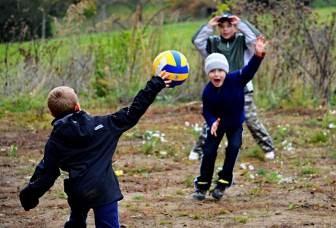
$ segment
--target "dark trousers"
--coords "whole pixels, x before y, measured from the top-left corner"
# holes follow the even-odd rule
[[[118,202],[115,202],[108,204],[98,207],[93,208],[95,220],[95,227],[100,228],[118,228],[120,227],[119,223],[118,210]],[[78,207],[72,206],[71,209],[71,214],[69,219],[70,220],[65,223],[64,227],[67,228],[84,228],[86,227],[86,223],[87,215],[90,209],[91,208]]]
[[[243,129],[241,124],[239,127],[233,128],[227,128],[219,127],[217,131],[217,137],[210,134],[210,128],[207,133],[207,137],[203,146],[203,155],[200,168],[200,176],[197,177],[195,181],[195,186],[200,190],[207,190],[210,188],[216,160],[218,147],[225,133],[226,135],[228,144],[226,148],[224,163],[222,169],[218,174],[218,179],[223,179],[228,182],[227,186],[231,185],[233,176],[233,170],[242,142],[242,133]]]

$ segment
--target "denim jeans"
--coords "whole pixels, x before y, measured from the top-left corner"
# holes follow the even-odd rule
[[[118,228],[120,227],[119,223],[118,210],[118,202],[115,202],[108,204],[98,207],[93,208],[95,220],[95,226],[98,228]],[[91,208],[77,207],[72,206],[69,221],[66,222],[64,226],[66,228],[84,228],[86,227],[86,223],[87,215],[90,209]]]
[[[225,133],[227,138],[228,144],[226,148],[224,163],[222,169],[218,174],[219,179],[225,179],[231,186],[233,175],[233,170],[242,142],[242,133],[243,129],[241,125],[235,128],[224,128],[219,126],[216,137],[210,134],[210,128],[207,133],[207,137],[203,146],[203,155],[200,168],[200,176],[197,177],[195,181],[195,187],[200,190],[207,190],[210,188],[216,159],[217,155],[217,151],[220,143]]]

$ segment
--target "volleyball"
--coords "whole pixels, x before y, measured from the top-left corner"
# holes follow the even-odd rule
[[[189,65],[186,58],[183,54],[178,51],[174,50],[170,50],[162,52],[154,59],[152,68],[153,70],[153,75],[159,75],[161,71],[165,71],[169,73],[168,75],[168,79],[173,81],[172,82],[170,87],[173,87],[181,84],[188,78],[189,72]]]

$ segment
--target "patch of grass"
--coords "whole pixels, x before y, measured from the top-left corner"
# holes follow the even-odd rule
[[[319,120],[314,118],[310,118],[306,120],[305,119],[304,124],[308,127],[321,127],[321,120]]]
[[[261,161],[264,161],[264,153],[260,147],[258,146],[254,146],[249,148],[248,149],[245,154],[244,156],[245,156],[249,158],[255,158]]]
[[[13,144],[8,148],[7,155],[10,157],[17,157],[17,152],[18,148],[17,145]]]
[[[303,175],[314,175],[319,173],[319,169],[316,168],[311,166],[303,166],[301,169],[300,174]]]
[[[235,222],[245,224],[248,222],[249,217],[247,216],[237,216],[233,218]]]
[[[336,159],[336,150],[332,150],[331,152],[330,150],[330,156],[332,159]]]
[[[313,135],[310,136],[309,143],[316,144],[322,144],[327,143],[329,138],[329,134],[325,131],[317,131],[319,132],[314,132]]]
[[[166,220],[162,220],[158,223],[162,226],[163,225],[172,225],[172,221]]]
[[[175,193],[175,195],[183,196],[186,194],[181,190],[177,190]]]
[[[264,191],[263,190],[261,187],[256,187],[249,190],[249,192],[250,196],[257,197],[262,195]]]
[[[336,125],[336,116],[332,114],[328,113],[324,115],[322,121],[322,127],[328,129],[335,129]]]
[[[128,167],[126,171],[127,175],[131,175],[131,176],[135,175],[139,175],[139,174],[144,176],[148,175],[152,170],[153,172],[153,167]]]
[[[63,190],[58,190],[60,191],[56,191],[56,194],[57,198],[62,199],[67,199],[67,195],[66,194]]]
[[[261,178],[262,176],[262,181],[268,183],[278,183],[281,178],[281,174],[280,176],[276,171],[272,171],[261,168],[261,169],[258,170],[257,173]]]
[[[132,199],[136,201],[143,201],[145,199],[143,195],[141,194],[139,194],[132,197]]]
[[[288,208],[290,210],[292,210],[296,208],[299,208],[300,206],[294,203],[289,203]]]
[[[273,134],[273,138],[276,143],[280,143],[287,138],[290,134],[290,130],[289,126],[283,126],[279,125],[276,130]]]
[[[35,97],[27,96],[11,96],[6,98],[2,97],[0,100],[0,113],[2,113],[6,111],[9,112],[33,112],[37,110],[40,110],[46,107],[45,100],[46,98],[42,96],[33,96]]]
[[[187,176],[185,180],[183,182],[186,188],[190,188],[194,186],[194,181],[195,177],[191,175]]]

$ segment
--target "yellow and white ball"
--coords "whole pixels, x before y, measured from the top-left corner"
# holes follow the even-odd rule
[[[181,84],[188,78],[189,74],[189,66],[188,62],[186,58],[183,54],[178,51],[174,50],[170,50],[162,52],[154,59],[153,63],[152,70],[153,75],[159,75],[161,71],[165,71],[169,73],[168,78],[168,79],[173,81],[172,82],[171,87],[173,87]]]

